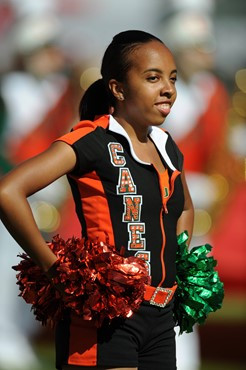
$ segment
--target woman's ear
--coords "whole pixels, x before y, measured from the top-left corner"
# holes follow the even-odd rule
[[[109,82],[109,88],[111,92],[118,101],[123,101],[124,99],[123,88],[122,83],[121,83],[114,79],[111,79]]]

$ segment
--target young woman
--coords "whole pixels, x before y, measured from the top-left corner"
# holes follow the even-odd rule
[[[109,326],[106,322],[98,330],[91,321],[86,321],[75,315],[70,315],[57,326],[57,369],[140,369],[171,370],[176,369],[174,324],[172,311],[175,288],[175,257],[177,246],[176,235],[186,229],[192,235],[193,221],[193,206],[185,180],[182,155],[169,134],[158,127],[169,113],[176,97],[175,83],[177,76],[176,66],[171,52],[157,37],[141,31],[126,31],[115,36],[104,54],[101,70],[102,79],[95,82],[86,92],[80,104],[81,122],[69,133],[55,141],[47,151],[23,163],[1,180],[1,213],[2,219],[9,231],[21,246],[49,277],[57,258],[47,246],[38,229],[26,198],[67,173],[73,194],[77,212],[82,228],[82,236],[90,240],[98,239],[104,241],[109,238],[109,244],[126,248],[126,256],[133,255],[146,259],[151,277],[151,286],[147,288],[140,309],[128,319],[115,319]]]

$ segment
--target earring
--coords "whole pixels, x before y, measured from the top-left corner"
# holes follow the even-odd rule
[[[119,96],[118,99],[122,101],[123,99],[124,101],[124,97],[123,96]]]

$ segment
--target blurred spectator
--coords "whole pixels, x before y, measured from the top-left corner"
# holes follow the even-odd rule
[[[1,135],[0,170],[2,175],[10,170],[12,166],[46,149],[53,140],[68,130],[72,126],[75,115],[75,107],[77,95],[77,88],[73,83],[71,75],[71,67],[57,44],[57,38],[59,34],[59,20],[51,14],[44,14],[24,18],[17,21],[12,34],[16,50],[15,69],[4,74],[1,79],[0,91],[1,91],[0,111],[1,122],[0,131]],[[40,327],[35,321],[29,307],[18,296],[15,274],[11,266],[18,263],[17,254],[22,251],[4,227],[0,223],[0,244],[5,250],[3,257],[0,262],[1,280],[0,278],[1,300],[0,317],[0,368],[10,370],[33,370],[39,367],[38,361],[29,341]],[[60,217],[59,208],[67,197],[67,182],[62,178],[46,189],[29,198],[30,203],[41,231],[47,236],[59,227]]]
[[[170,115],[165,123],[165,128],[171,132],[178,142],[181,149],[185,156],[185,165],[193,192],[193,198],[196,208],[201,206],[209,209],[213,201],[213,186],[211,181],[211,191],[206,185],[209,179],[204,177],[204,173],[210,173],[210,163],[215,162],[220,150],[223,146],[225,142],[225,136],[227,129],[227,118],[229,106],[229,97],[224,85],[216,76],[213,71],[214,65],[214,54],[216,50],[216,43],[211,20],[207,15],[191,12],[180,12],[174,16],[165,23],[165,28],[168,32],[163,32],[163,37],[168,39],[171,48],[175,54],[178,71],[178,80],[177,84],[178,96],[175,104]],[[201,185],[204,180],[204,192],[207,197],[201,196]],[[196,184],[199,185],[199,191],[195,191]],[[194,184],[191,182],[194,177]],[[206,205],[203,198],[206,198]]]
[[[208,233],[212,225],[210,212],[216,199],[216,190],[214,182],[210,175],[210,162],[215,163],[217,155],[225,141],[226,123],[229,99],[228,94],[222,82],[218,79],[213,71],[216,46],[212,21],[206,13],[188,9],[177,12],[164,21],[161,27],[162,38],[168,45],[174,53],[178,70],[178,76],[177,87],[178,95],[169,117],[165,121],[164,128],[172,134],[184,155],[186,175],[195,209],[195,225],[192,245],[197,245],[208,241]],[[178,370],[198,370],[200,362],[199,335],[196,327],[193,334],[184,334],[177,338],[177,354]]]
[[[38,369],[38,361],[34,352],[27,338],[30,334],[30,322],[27,329],[25,325],[27,319],[29,321],[30,314],[25,304],[18,296],[18,289],[16,283],[15,274],[10,267],[17,262],[17,254],[21,252],[21,249],[13,239],[0,221],[0,242],[1,248],[5,250],[0,260],[0,270],[1,274],[0,285],[0,294],[1,298],[0,313],[0,370],[29,370]],[[7,111],[2,97],[0,95],[0,176],[4,175],[12,168],[12,164],[6,156],[4,150],[5,146],[4,137],[7,120]],[[31,325],[35,325],[34,320],[31,320]]]
[[[71,125],[74,115],[74,107],[75,103],[74,98],[75,93],[70,74],[71,70],[63,52],[57,45],[57,39],[59,35],[59,22],[56,16],[48,14],[44,14],[25,18],[19,21],[15,27],[14,34],[14,38],[17,52],[16,63],[16,69],[5,75],[2,79],[2,93],[8,112],[8,126],[7,130],[8,146],[8,155],[16,162],[20,162],[46,149],[53,140],[67,130]]]
[[[246,70],[242,68],[235,72],[235,81],[231,80],[230,89],[231,99],[222,81],[215,75],[216,43],[212,19],[203,13],[181,11],[165,22],[162,30],[163,38],[166,38],[175,54],[179,73],[177,85],[178,97],[170,115],[165,122],[165,128],[171,132],[178,143],[185,156],[185,165],[188,181],[196,210],[196,217],[193,244],[209,242],[213,245],[213,253],[218,261],[218,269],[221,277],[225,284],[226,293],[235,294],[245,294],[246,270],[245,229],[243,225],[245,218],[245,184],[244,171],[245,145],[246,89],[245,84]]]

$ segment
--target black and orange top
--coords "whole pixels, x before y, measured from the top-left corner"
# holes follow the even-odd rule
[[[82,227],[82,236],[92,240],[98,238],[104,242],[109,237],[109,243],[115,245],[119,249],[123,246],[126,250],[126,255],[133,255],[145,258],[148,264],[153,286],[164,286],[169,287],[174,284],[176,272],[175,265],[175,258],[177,246],[176,235],[177,221],[183,211],[184,201],[183,189],[180,174],[182,170],[183,157],[170,135],[159,127],[150,127],[149,136],[155,145],[166,169],[164,173],[159,173],[152,164],[141,161],[135,154],[129,136],[120,124],[112,116],[106,115],[94,121],[80,121],[71,132],[57,139],[71,145],[77,156],[76,168],[68,176],[76,207],[77,214]]]

